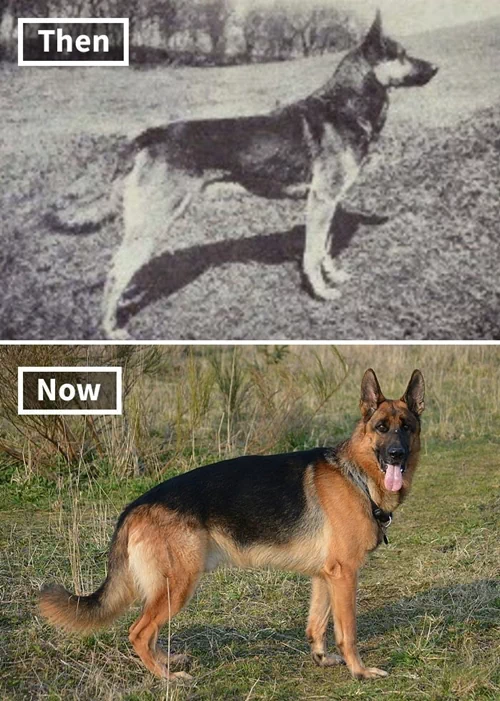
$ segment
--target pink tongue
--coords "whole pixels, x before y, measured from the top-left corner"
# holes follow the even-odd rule
[[[403,482],[402,474],[399,465],[387,465],[384,483],[385,487],[388,491],[397,492],[401,489]]]

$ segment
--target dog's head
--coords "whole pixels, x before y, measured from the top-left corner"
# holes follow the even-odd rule
[[[374,74],[379,83],[387,88],[396,87],[405,87],[422,86],[428,83],[438,72],[438,67],[431,63],[408,55],[402,45],[384,34],[380,11],[378,11],[375,19],[361,46],[362,54],[371,66]]]
[[[384,488],[390,492],[399,492],[405,486],[409,486],[416,464],[420,447],[420,417],[424,409],[424,378],[419,370],[414,370],[404,395],[398,400],[389,400],[384,397],[374,371],[370,369],[365,372],[362,382],[360,406],[364,428],[364,449],[374,457],[383,476]]]

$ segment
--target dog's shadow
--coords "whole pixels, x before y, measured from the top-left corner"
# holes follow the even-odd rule
[[[489,578],[466,584],[432,588],[413,597],[403,598],[359,615],[357,620],[358,638],[361,648],[367,649],[373,646],[371,640],[391,632],[408,630],[408,635],[416,637],[415,631],[425,622],[426,617],[432,617],[436,627],[441,626],[444,639],[447,631],[479,625],[481,629],[496,628],[500,622],[500,610],[491,604],[498,594],[499,582]],[[307,655],[310,650],[305,638],[306,610],[304,610],[304,625],[299,627],[273,630],[259,618],[253,627],[206,626],[198,625],[182,629],[174,635],[173,643],[175,650],[184,650],[193,654],[193,658],[207,667],[220,665],[220,657],[214,660],[213,651],[228,649],[231,660],[259,655],[264,657],[279,656],[300,657],[300,651]],[[382,658],[379,662],[387,668],[391,667],[390,657],[401,650],[386,650],[382,642]],[[333,651],[333,643],[330,639],[329,648]]]
[[[187,286],[209,269],[231,263],[242,263],[255,262],[267,265],[277,265],[292,261],[300,262],[304,249],[305,227],[298,225],[287,231],[263,234],[249,238],[227,240],[213,243],[196,245],[173,253],[166,253],[157,257],[138,271],[135,275],[123,299],[123,304],[119,314],[119,325],[125,324],[129,318],[151,303],[161,298],[169,296]],[[333,238],[332,255],[336,256],[347,247],[361,225],[379,225],[385,223],[389,218],[377,215],[345,210],[339,207],[332,222]]]

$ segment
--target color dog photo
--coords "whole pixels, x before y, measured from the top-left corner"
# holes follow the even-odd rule
[[[17,17],[93,17],[96,3],[67,0],[40,3],[28,2],[0,3],[0,97],[4,113],[0,129],[3,278],[0,331],[4,339],[475,339],[498,339],[496,270],[499,262],[498,79],[500,9],[494,0],[444,2],[383,0],[377,4],[355,0],[171,0],[98,3],[100,17],[127,17],[130,36],[130,66],[17,66]],[[74,59],[75,47],[108,46],[84,24],[43,29],[54,34],[42,42],[31,22],[24,34],[25,52],[49,45],[49,57]]]
[[[397,699],[498,699],[499,547],[499,349],[495,346],[361,346],[10,346],[0,347],[0,451],[3,626],[0,693],[4,699],[194,699]],[[121,368],[122,415],[17,414],[17,367],[43,368],[38,381],[48,385],[51,368],[58,368],[60,383],[84,382],[83,368]],[[98,393],[97,380],[87,373],[86,386]],[[59,369],[80,368],[77,380]]]

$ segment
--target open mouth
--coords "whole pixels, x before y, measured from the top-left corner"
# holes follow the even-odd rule
[[[382,462],[380,465],[381,469],[384,474],[384,485],[386,490],[393,492],[399,492],[403,485],[403,474],[406,468],[404,463],[393,464]]]

